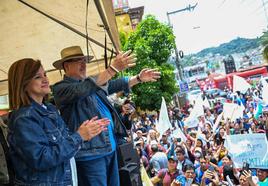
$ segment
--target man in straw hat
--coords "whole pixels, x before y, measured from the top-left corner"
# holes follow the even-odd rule
[[[108,68],[93,79],[92,77],[87,77],[86,72],[86,62],[88,62],[94,57],[90,56],[85,56],[79,46],[72,46],[61,50],[61,59],[53,63],[54,67],[65,71],[64,79],[56,84],[52,88],[56,104],[59,108],[63,117],[71,131],[76,131],[82,121],[86,120],[95,116],[102,118],[107,117],[111,120],[107,131],[105,131],[85,143],[77,154],[76,158],[78,178],[79,185],[86,185],[103,186],[108,185],[115,186],[119,185],[118,165],[117,161],[116,148],[127,135],[126,130],[116,111],[107,99],[107,95],[122,91],[128,93],[131,87],[142,82],[153,82],[160,78],[160,72],[154,69],[143,69],[138,75],[131,77],[124,77],[109,81],[114,76],[119,72],[127,68],[135,65],[136,60],[135,55],[128,51],[123,53],[119,53]]]

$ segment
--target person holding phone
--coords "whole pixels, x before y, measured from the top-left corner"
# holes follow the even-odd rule
[[[219,184],[219,178],[218,174],[215,170],[214,166],[210,165],[208,169],[205,172],[202,178],[201,185],[199,186],[205,186],[211,183],[212,185],[213,186],[218,186]]]
[[[196,180],[198,184],[201,184],[202,178],[205,172],[208,168],[208,165],[206,160],[202,155],[200,158],[200,166],[198,168],[197,167],[195,171],[196,175]]]
[[[240,186],[257,186],[256,182],[255,184],[252,178],[252,175],[250,170],[242,169],[242,171],[239,177],[239,182]]]
[[[127,130],[130,130],[132,126],[132,121],[131,119],[136,110],[135,107],[134,103],[132,102],[128,99],[120,106],[119,113],[119,115]]]
[[[172,183],[171,186],[190,186],[194,184],[196,184],[196,182],[195,177],[196,177],[195,173],[195,169],[193,165],[185,165],[183,168],[183,174],[179,175]]]
[[[221,178],[225,181],[227,181],[227,177],[229,177],[229,178],[234,184],[238,184],[239,180],[238,182],[238,173],[237,169],[235,169],[233,162],[230,155],[226,154],[221,160],[222,161],[222,165],[223,166],[219,167],[219,171]]]

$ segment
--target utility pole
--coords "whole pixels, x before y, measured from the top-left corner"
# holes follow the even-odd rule
[[[175,61],[177,69],[178,69],[179,75],[180,80],[183,80],[182,70],[179,57],[179,55],[181,59],[183,57],[183,53],[182,51],[178,52],[177,46],[175,41],[175,55],[176,59]],[[193,11],[194,9],[197,5],[197,2],[195,5],[191,6],[190,4],[185,8],[170,12],[167,12],[168,23],[173,29],[173,27],[170,20],[170,15],[185,11]]]

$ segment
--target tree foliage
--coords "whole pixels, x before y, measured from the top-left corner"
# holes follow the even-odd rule
[[[125,45],[127,40],[127,36],[125,32],[119,32],[119,37],[121,45],[121,48],[124,48]]]
[[[156,82],[139,84],[138,86],[133,87],[133,94],[132,98],[136,105],[142,109],[155,110],[160,108],[161,102],[161,97],[163,96],[168,104],[172,100],[172,96],[178,91],[176,84],[174,71],[174,67],[167,62],[175,45],[175,38],[173,34],[172,29],[168,26],[161,23],[153,16],[149,15],[139,24],[135,32],[131,33],[126,43],[125,42],[124,50],[133,50],[137,57],[137,65],[126,72],[130,75],[139,73],[143,68],[154,68],[158,69],[161,73],[161,78]]]
[[[268,63],[268,45],[266,45],[263,50],[262,55],[263,53],[263,57],[265,61],[265,63]]]
[[[266,33],[265,31],[261,37],[260,36],[260,41],[262,45],[263,47],[264,45],[263,54],[262,52],[263,56],[263,57],[266,63],[268,62],[268,31],[266,31]]]
[[[263,32],[263,34],[260,38],[260,42],[262,46],[264,46],[268,45],[268,31],[264,31],[266,32]]]

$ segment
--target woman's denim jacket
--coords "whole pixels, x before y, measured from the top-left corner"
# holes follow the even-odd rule
[[[10,153],[13,166],[15,170],[15,181],[16,185],[30,186],[62,186],[71,185],[72,181],[70,164],[70,160],[78,151],[81,147],[83,141],[80,135],[76,132],[71,135],[69,135],[65,124],[55,107],[53,105],[49,104],[46,109],[36,102],[32,101],[30,106],[23,107],[15,111],[10,115],[8,141],[10,145]]]
[[[107,95],[115,93],[120,91],[129,92],[129,86],[127,78],[122,78],[115,80],[109,81],[105,87],[99,87],[92,78],[87,78],[83,81],[80,81],[65,75],[63,80],[55,84],[52,89],[54,97],[56,104],[60,110],[62,116],[71,131],[76,131],[82,122],[95,116],[101,117],[99,110],[97,108],[97,101],[93,95],[97,94],[98,96],[107,107],[110,111],[113,118],[114,126],[114,133],[118,143],[122,142],[123,137],[126,137],[127,135],[126,129],[119,116],[115,109],[107,99]],[[112,150],[110,141],[108,131],[104,131],[89,141],[83,144],[83,145],[79,152],[77,153],[76,158],[84,158],[90,156],[98,155],[110,152]]]

